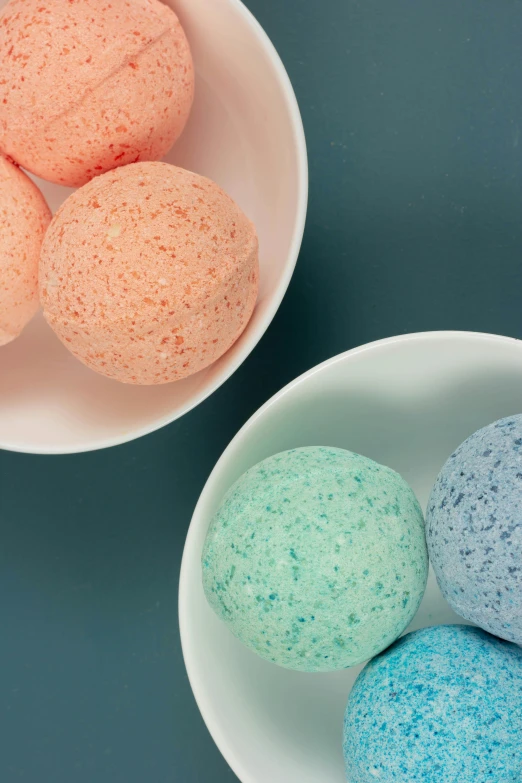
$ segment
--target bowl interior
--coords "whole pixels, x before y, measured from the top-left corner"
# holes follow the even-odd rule
[[[104,378],[83,367],[62,345],[38,315],[19,339],[0,350],[0,447],[42,453],[83,451],[119,443],[158,428],[186,412],[216,389],[239,365],[261,337],[277,309],[291,277],[302,236],[306,206],[306,154],[299,112],[286,74],[268,38],[239,0],[169,0],[184,26],[192,48],[196,69],[196,95],[193,111],[183,135],[165,160],[213,178],[234,198],[257,226],[260,240],[260,295],[252,320],[235,346],[213,366],[183,381],[159,387],[129,387]],[[54,212],[72,190],[34,178]]]
[[[261,659],[238,642],[207,605],[201,585],[200,555],[209,520],[226,490],[250,466],[275,452],[302,445],[331,445],[353,450],[396,469],[411,484],[424,508],[441,465],[461,441],[477,429],[498,418],[522,411],[522,343],[505,338],[459,333],[436,333],[395,338],[344,354],[307,373],[277,395],[253,417],[230,444],[209,479],[194,514],[185,549],[180,584],[180,623],[186,665],[198,703],[208,726],[223,754],[244,783],[318,783],[341,783],[345,780],[341,744],[342,720],[348,694],[361,667],[334,673],[309,674],[287,671]],[[429,625],[459,621],[441,595],[431,571],[423,603],[409,630]]]

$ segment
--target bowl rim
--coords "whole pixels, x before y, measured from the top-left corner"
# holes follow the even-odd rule
[[[290,247],[284,266],[283,274],[271,297],[263,317],[258,323],[255,332],[250,339],[246,340],[232,362],[215,375],[211,383],[198,391],[175,414],[168,414],[156,420],[151,424],[130,430],[122,435],[113,435],[95,440],[87,444],[71,445],[67,447],[26,443],[22,446],[14,442],[0,442],[0,450],[37,455],[55,455],[85,453],[125,444],[161,429],[185,415],[206,400],[235,373],[261,340],[278,310],[286,292],[295,269],[302,242],[306,220],[308,201],[308,160],[305,133],[298,102],[288,73],[273,43],[259,22],[241,0],[226,0],[243,18],[251,30],[259,45],[266,53],[272,65],[287,106],[297,160],[297,192],[296,217],[291,238]]]
[[[190,635],[190,613],[187,608],[189,588],[189,577],[197,547],[197,535],[205,521],[201,511],[214,491],[214,484],[232,454],[238,446],[248,435],[250,430],[265,413],[298,387],[315,375],[335,365],[375,350],[413,342],[434,342],[443,338],[458,339],[471,342],[507,344],[516,343],[522,351],[522,341],[516,338],[480,332],[452,330],[437,330],[398,335],[374,341],[358,346],[334,356],[309,369],[286,385],[261,406],[244,424],[226,447],[209,475],[196,504],[187,533],[181,564],[178,595],[178,614],[182,653],[190,685],[200,713],[211,736],[225,760],[242,783],[259,783],[237,758],[229,743],[227,733],[222,730],[219,720],[207,697],[206,689],[202,686],[191,654],[192,642]]]

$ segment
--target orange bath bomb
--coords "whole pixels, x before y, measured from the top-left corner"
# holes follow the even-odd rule
[[[206,178],[165,163],[137,163],[105,173],[71,195],[56,214],[48,230],[42,250],[40,269],[40,296],[46,320],[73,354],[90,368],[119,381],[137,384],[159,384],[180,379],[207,367],[229,349],[243,331],[253,311],[258,292],[258,243],[255,229],[236,204],[218,185]]]
[[[157,0],[11,0],[0,15],[0,150],[30,171],[51,182],[71,186],[80,186],[101,173],[130,162],[161,159],[182,132],[191,108],[194,85],[193,65],[187,40],[174,11]]]
[[[0,156],[0,347],[17,337],[39,308],[38,295],[38,264],[42,240],[51,219],[51,213],[42,195],[34,183],[18,168]]]

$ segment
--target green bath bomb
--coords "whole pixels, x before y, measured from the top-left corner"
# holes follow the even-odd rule
[[[411,487],[395,472],[365,457],[337,448],[307,447],[276,454],[248,470],[229,490],[210,524],[202,554],[203,587],[211,607],[241,641],[264,658],[287,668],[305,671],[332,671],[356,665],[378,654],[404,631],[418,608],[426,586],[428,567],[423,515]]]

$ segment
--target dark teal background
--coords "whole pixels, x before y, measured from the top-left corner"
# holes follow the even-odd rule
[[[522,1],[506,0],[249,0],[249,5],[275,43],[292,78],[303,115],[310,158],[309,216],[299,263],[283,305],[260,345],[230,381],[196,410],[160,432],[123,447],[85,455],[49,458],[0,453],[0,782],[5,783],[229,783],[235,779],[211,741],[191,695],[181,655],[177,619],[177,586],[184,539],[195,503],[213,465],[238,428],[271,395],[304,370],[355,345],[394,334],[433,329],[470,329],[522,337],[522,49]]]

